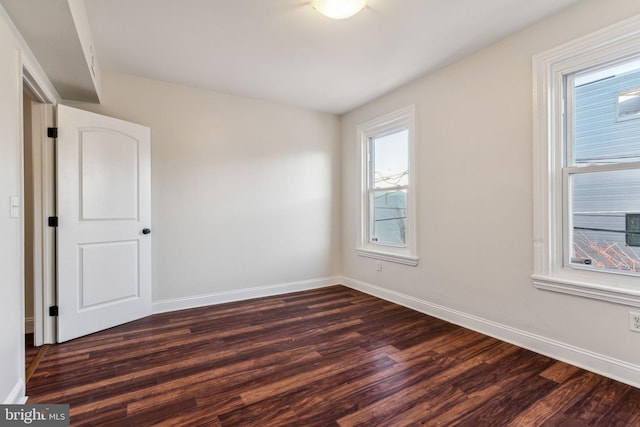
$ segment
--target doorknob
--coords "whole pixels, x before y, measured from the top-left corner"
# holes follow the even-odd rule
[[[148,228],[144,228],[142,231],[142,233],[146,235],[151,233],[151,230]]]

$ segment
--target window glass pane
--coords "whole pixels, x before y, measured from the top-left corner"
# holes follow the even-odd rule
[[[373,216],[372,220],[371,241],[380,244],[399,246],[406,246],[407,207],[406,200],[406,190],[377,190],[372,192],[372,210]]]
[[[636,62],[618,65],[577,76],[575,80],[574,98],[574,135],[573,158],[574,164],[601,164],[640,161],[640,64]]]
[[[373,176],[374,186],[377,189],[408,185],[408,168],[409,161],[408,152],[408,131],[407,129],[379,137],[372,138],[372,160],[374,172]]]
[[[640,213],[640,170],[613,171],[575,174],[571,177],[571,195],[573,234],[572,262],[582,263],[586,262],[599,269],[640,272],[640,247],[630,246],[626,243],[635,241],[627,231],[627,214]]]

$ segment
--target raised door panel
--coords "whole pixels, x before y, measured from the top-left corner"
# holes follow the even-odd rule
[[[89,130],[80,132],[81,188],[81,216],[82,220],[127,219],[137,220],[138,216],[138,186],[138,141],[128,135],[100,130]]]

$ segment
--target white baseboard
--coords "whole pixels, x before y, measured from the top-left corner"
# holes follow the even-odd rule
[[[8,396],[5,399],[4,404],[22,404],[26,403],[27,399],[25,392],[25,387],[23,379],[19,379]]]
[[[26,318],[25,319],[25,333],[33,333],[34,331],[34,318],[32,317],[28,317]]]
[[[276,295],[321,288],[334,285],[341,283],[341,277],[328,277],[323,278],[279,284],[228,291],[190,297],[162,300],[153,302],[152,307],[152,311],[154,314],[218,304]]]
[[[640,365],[633,364],[580,348],[542,336],[534,334],[462,312],[436,304],[350,278],[342,277],[342,284],[354,289],[415,310],[524,348],[636,387],[640,389]]]

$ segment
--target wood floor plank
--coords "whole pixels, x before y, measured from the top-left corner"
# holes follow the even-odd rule
[[[470,369],[480,364],[478,360],[471,360],[456,364],[448,368],[443,368],[434,364],[437,373],[429,375],[428,381],[415,382],[410,385],[403,386],[400,392],[391,395],[381,400],[376,401],[365,407],[338,420],[340,426],[375,425],[388,422],[399,413],[404,412],[415,405],[415,402],[426,399],[430,396],[442,395],[447,396],[451,394],[447,392],[455,389],[448,383],[453,379]]]
[[[341,385],[332,384],[329,378],[323,384],[318,384],[319,388],[310,388],[309,392],[322,396],[323,402],[311,408],[296,407],[296,412],[303,423],[310,425],[331,425],[336,420],[347,416],[363,408],[375,407],[386,398],[402,391],[407,387],[420,382],[433,375],[440,370],[441,366],[434,362],[435,358],[431,355],[413,359],[401,365],[388,358],[389,363],[385,364],[378,361],[374,364],[363,366],[359,372],[349,371],[343,377],[344,381]]]
[[[239,396],[248,404],[254,403],[307,385],[320,380],[328,375],[340,375],[345,371],[361,364],[363,359],[377,356],[369,354],[364,350],[350,349],[348,359],[344,357],[336,357],[330,361],[323,359],[314,362],[305,367],[304,371],[298,373],[292,372],[284,378],[274,382],[270,382],[243,393]]]
[[[516,417],[509,425],[511,426],[534,425],[542,425],[546,423],[553,425],[553,419],[556,418],[578,401],[586,394],[590,392],[597,384],[599,380],[598,376],[590,372],[585,372],[581,371],[565,382],[554,389]]]
[[[50,345],[44,345],[40,347],[35,355],[28,355],[27,358],[25,378],[25,381],[28,382],[44,357]]]
[[[618,400],[616,404],[609,408],[598,421],[598,425],[615,426],[623,427],[628,426],[640,426],[640,412],[638,408],[640,400],[640,389],[634,388],[628,388],[624,393],[622,397]],[[591,414],[595,417],[596,414]]]
[[[605,378],[597,377],[598,382],[594,384],[593,388],[583,394],[582,398],[566,411],[552,418],[552,421],[562,425],[563,424],[575,423],[583,425],[596,425],[602,416],[603,412],[612,407],[621,399],[628,390],[628,388],[613,380]]]
[[[27,384],[29,403],[70,403],[71,425],[76,426],[273,426],[378,426],[435,425],[487,426],[505,425],[620,426],[640,425],[640,390],[377,298],[339,285],[327,288],[156,315],[48,348]]]
[[[556,361],[554,364],[540,374],[541,376],[557,383],[561,383],[567,380],[578,372],[581,369],[579,368],[560,361]]]
[[[547,358],[521,349],[519,352],[513,353],[503,359],[499,365],[490,368],[483,363],[460,375],[450,383],[455,389],[460,390],[465,394],[466,399],[454,407],[433,415],[424,420],[435,424],[444,423],[460,423],[466,419],[471,419],[477,424],[486,418],[489,425],[500,413],[500,418],[505,424],[509,419],[503,405],[491,408],[498,400],[502,400],[516,390],[524,388],[535,394],[533,384],[528,380],[539,377],[534,373],[547,368],[552,362]],[[526,404],[519,407],[520,411],[530,405]],[[515,404],[516,400],[508,400],[511,405]],[[549,386],[545,390],[550,390]]]
[[[501,425],[506,425],[537,401],[542,398],[550,392],[556,387],[555,383],[537,375],[533,376],[527,376],[523,374],[520,382],[516,381],[507,388],[503,388],[499,393],[494,395],[491,400],[468,412],[458,419],[456,424],[461,427],[495,426],[496,420],[499,420]]]
[[[229,367],[225,366],[218,369],[206,367],[197,372],[190,375],[179,375],[170,380],[158,381],[153,377],[154,382],[140,390],[131,390],[122,392],[96,402],[92,399],[76,404],[76,414],[94,410],[102,404],[112,405],[130,401],[129,408],[134,409],[151,405],[165,401],[171,401],[180,396],[187,394],[192,395],[196,399],[212,387],[218,388],[217,399],[224,397],[223,392],[225,385],[225,378],[234,375],[228,373]],[[298,358],[293,354],[283,354],[284,357],[295,361],[295,363],[283,364],[290,369],[300,369],[310,361],[318,357],[317,353],[310,352],[304,348]],[[251,370],[249,365],[259,364],[261,362],[251,359],[232,368],[241,373],[243,381],[251,380],[254,374]],[[267,362],[270,367],[274,363],[280,366],[282,362],[275,358]],[[263,367],[258,366],[258,375],[262,376],[266,373]],[[275,375],[280,369],[272,369],[267,374]],[[84,389],[78,393],[79,398],[85,398]],[[174,369],[175,367],[168,365],[165,369]],[[215,408],[219,410],[227,408],[220,408],[216,403]],[[232,378],[233,384],[238,382],[236,378]],[[142,395],[145,399],[135,399]]]

